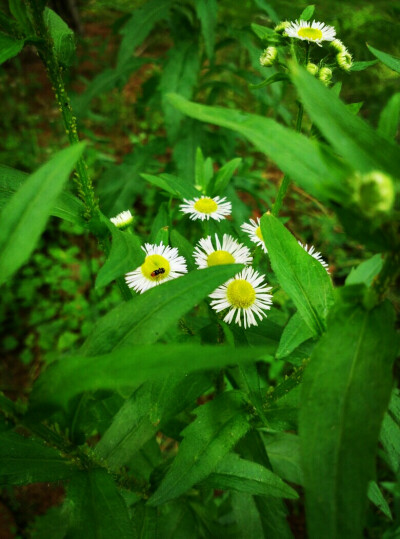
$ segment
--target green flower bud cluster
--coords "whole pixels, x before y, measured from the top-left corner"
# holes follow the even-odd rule
[[[319,80],[326,86],[329,86],[331,82],[333,72],[332,71],[329,67],[322,67],[319,71],[318,76]]]
[[[346,47],[339,39],[335,39],[335,40],[331,42],[331,47],[335,50],[336,54],[336,61],[338,66],[343,70],[349,72],[353,64],[352,56]]]
[[[392,178],[388,175],[380,171],[372,171],[362,175],[358,174],[352,178],[354,192],[353,201],[357,204],[364,215],[370,218],[378,216],[390,212],[393,207],[395,199],[395,190]]]

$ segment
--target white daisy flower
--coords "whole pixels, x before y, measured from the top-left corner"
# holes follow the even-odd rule
[[[110,221],[117,227],[122,229],[127,227],[132,223],[134,218],[129,210],[127,210],[118,214],[117,216],[110,218]]]
[[[253,260],[249,249],[231,236],[227,234],[223,234],[222,245],[217,235],[215,233],[215,243],[216,247],[214,247],[211,236],[209,236],[200,240],[195,248],[194,253],[195,261],[199,269],[201,269],[217,265],[240,263],[242,264],[249,265]]]
[[[329,274],[329,265],[328,263],[324,261],[320,252],[317,252],[313,246],[308,247],[307,243],[305,245],[298,241],[299,245],[310,255],[319,262],[326,270]]]
[[[162,242],[158,245],[150,244],[146,243],[142,248],[147,255],[143,264],[133,271],[125,274],[125,280],[129,288],[133,288],[137,292],[142,293],[162,283],[173,279],[182,276],[182,274],[187,273],[187,268],[185,258],[178,255],[178,249],[164,246]]]
[[[231,214],[231,202],[226,202],[226,197],[222,198],[218,196],[213,198],[206,196],[201,196],[201,198],[194,198],[194,200],[190,200],[184,199],[185,204],[180,204],[181,212],[190,214],[190,219],[194,220],[199,219],[203,220],[212,218],[219,221]]]
[[[241,327],[243,321],[244,329],[253,325],[258,325],[255,315],[261,320],[266,317],[266,310],[269,310],[272,303],[272,295],[268,293],[271,289],[263,284],[264,276],[260,274],[251,267],[247,267],[212,293],[210,296],[213,300],[211,303],[212,308],[218,312],[228,308],[229,310],[223,320],[229,324],[233,321]]]
[[[326,25],[323,23],[314,21],[311,23],[307,21],[301,20],[299,21],[291,22],[290,25],[285,28],[285,32],[287,36],[315,43],[320,47],[322,41],[334,41],[336,33],[334,27]]]
[[[249,235],[251,241],[262,247],[263,250],[266,254],[268,251],[266,247],[262,236],[260,224],[260,218],[257,218],[257,222],[250,218],[250,223],[245,223],[241,225],[241,229]]]

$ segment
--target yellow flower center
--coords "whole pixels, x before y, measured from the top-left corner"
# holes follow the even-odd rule
[[[207,264],[209,267],[212,266],[228,264],[235,263],[235,260],[231,253],[227,251],[223,250],[217,250],[208,255],[207,260]]]
[[[323,36],[322,31],[316,28],[303,27],[298,30],[298,36],[303,38],[310,39],[315,41],[321,39]]]
[[[258,228],[256,230],[256,232],[255,232],[258,237],[261,241],[264,241],[263,238],[261,231],[261,227],[259,225]]]
[[[206,197],[199,199],[194,205],[194,209],[202,213],[209,214],[213,213],[218,210],[218,206],[217,204],[212,198],[208,197]]]
[[[256,298],[255,290],[251,284],[247,281],[243,279],[238,279],[233,281],[228,285],[227,290],[227,298],[229,302],[233,307],[237,308],[241,308],[245,309],[250,307],[254,302]]]
[[[169,274],[171,269],[170,264],[166,258],[162,256],[157,254],[152,254],[154,255],[149,255],[145,258],[145,262],[141,265],[141,270],[144,277],[152,281],[159,281],[165,279]]]

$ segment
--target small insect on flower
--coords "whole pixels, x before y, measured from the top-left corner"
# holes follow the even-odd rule
[[[272,295],[268,293],[272,288],[263,284],[264,276],[260,274],[251,267],[247,267],[226,283],[218,288],[210,295],[212,308],[218,312],[229,309],[223,320],[227,323],[232,323],[232,321],[241,326],[243,322],[244,328],[258,325],[255,315],[261,320],[267,316],[266,311],[270,309],[272,304]]]
[[[121,229],[127,228],[133,221],[134,219],[130,211],[126,210],[118,214],[117,216],[110,218],[110,221],[117,227]]]
[[[137,293],[142,293],[153,287],[181,276],[187,272],[186,260],[181,256],[179,256],[177,248],[165,247],[161,241],[160,245],[149,244],[147,243],[141,248],[146,252],[146,257],[144,263],[133,271],[126,274],[125,280],[129,288],[133,288]]]
[[[262,247],[263,250],[266,254],[268,251],[265,245],[263,237],[261,231],[260,222],[260,218],[257,218],[257,222],[250,218],[250,223],[245,223],[241,225],[241,229],[248,234],[251,241]]]
[[[199,219],[204,220],[208,220],[211,218],[219,221],[231,214],[231,203],[226,201],[226,197],[223,198],[217,197],[212,198],[207,196],[202,196],[199,198],[195,198],[191,200],[184,199],[185,204],[180,204],[180,210],[184,213],[189,214],[191,220],[195,220]]]
[[[301,20],[292,22],[286,27],[285,32],[287,36],[314,43],[321,47],[321,41],[334,41],[336,33],[334,27],[326,25],[320,22],[314,21],[311,23],[307,21]]]
[[[310,246],[309,248],[307,244],[303,244],[299,241],[298,240],[299,245],[310,255],[319,262],[326,270],[329,274],[329,265],[322,257],[321,253],[316,251],[314,247],[315,246]]]
[[[215,236],[215,248],[211,236],[209,236],[200,240],[194,250],[194,257],[198,268],[201,269],[217,265],[240,263],[246,265],[251,264],[252,260],[249,249],[240,243],[230,235],[226,234],[223,234],[222,245],[216,233]]]

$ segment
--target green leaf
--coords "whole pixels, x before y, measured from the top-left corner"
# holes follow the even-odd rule
[[[304,482],[302,467],[300,452],[300,438],[294,434],[283,432],[270,433],[264,439],[265,446],[273,471],[283,479],[292,483],[303,486]]]
[[[134,344],[151,344],[160,339],[168,328],[193,307],[219,286],[235,275],[244,266],[234,264],[197,270],[149,290],[143,294],[137,295],[131,300],[120,305],[99,320],[81,349],[81,353],[86,356],[90,356],[107,353],[118,347]]]
[[[314,332],[309,328],[299,313],[297,312],[291,317],[282,334],[276,356],[278,359],[282,359],[290,354],[301,344],[314,336]]]
[[[360,71],[364,70],[378,63],[378,61],[377,60],[374,60],[370,61],[366,61],[354,62],[349,70],[353,72]]]
[[[378,132],[383,136],[389,139],[393,139],[396,137],[399,125],[400,117],[400,92],[395,94],[391,97],[386,105],[382,111],[379,119]]]
[[[394,71],[398,73],[400,73],[400,59],[393,56],[389,54],[376,49],[371,46],[367,44],[367,46],[370,51],[374,56],[388,67]]]
[[[310,20],[314,13],[315,9],[315,5],[308,5],[303,11],[298,19],[306,21]]]
[[[162,93],[162,106],[165,117],[165,123],[169,140],[176,141],[183,116],[175,110],[165,95],[169,92],[175,92],[187,98],[192,96],[199,72],[200,68],[200,60],[198,46],[191,41],[180,41],[168,51],[168,60],[162,71],[160,85],[160,89]]]
[[[233,517],[235,521],[236,531],[236,537],[246,537],[246,539],[260,539],[261,537],[265,537],[262,526],[261,518],[253,496],[237,492],[232,492],[230,497],[232,508]]]
[[[112,222],[104,218],[104,222],[109,229],[112,237],[111,249],[107,260],[99,272],[96,279],[95,287],[98,288],[105,286],[115,279],[130,271],[134,270],[144,262],[145,254],[141,247],[141,243],[138,237],[129,231],[123,231],[117,228]]]
[[[24,40],[16,39],[5,34],[0,31],[0,65],[9,59],[17,55],[22,49],[24,45]]]
[[[211,384],[208,377],[197,374],[190,375],[167,375],[162,379],[141,385],[124,404],[115,416],[112,423],[95,448],[95,452],[98,457],[107,460],[108,466],[112,469],[118,469],[133,459],[141,447],[159,431],[162,430],[164,424],[188,406],[193,404],[196,398],[205,392]]]
[[[72,397],[84,391],[95,391],[101,389],[133,389],[147,380],[159,379],[170,374],[172,364],[175,372],[187,373],[225,367],[225,366],[259,359],[269,351],[266,347],[238,348],[227,346],[200,346],[196,343],[188,344],[156,344],[141,346],[119,348],[108,354],[90,357],[78,355],[52,363],[41,375],[35,385],[31,399],[32,406],[39,408],[65,406]]]
[[[280,36],[278,36],[274,30],[266,26],[259,25],[252,22],[251,27],[253,31],[261,40],[266,41],[269,43],[273,43],[274,42],[278,43],[280,40]]]
[[[328,274],[321,264],[305,251],[298,243],[292,234],[282,225],[278,219],[270,214],[265,214],[261,220],[261,229],[271,262],[272,267],[282,287],[293,301],[297,308],[300,315],[313,335],[322,334],[325,328],[325,319],[329,309],[333,302],[333,289],[331,280]]]
[[[84,225],[85,221],[83,217],[85,208],[83,202],[69,192],[62,192],[59,196],[49,215],[58,217],[76,224]],[[0,210],[21,186],[29,176],[24,172],[12,168],[5,165],[0,164]]]
[[[157,22],[167,17],[171,6],[171,0],[150,0],[133,12],[131,17],[121,31],[123,37],[121,43],[118,53],[118,59],[117,66],[120,67],[128,61],[136,48],[143,42]]]
[[[296,492],[282,481],[282,479],[270,470],[259,464],[248,460],[242,459],[235,453],[227,454],[214,471],[199,486],[203,487],[220,489],[225,490],[234,490],[245,493],[255,495],[261,495],[282,498],[296,499],[298,496]]]
[[[76,52],[75,49],[75,42],[74,33],[57,13],[47,7],[44,9],[44,19],[46,26],[47,26],[54,44],[55,51],[59,62],[68,66],[72,65],[74,61]]]
[[[50,213],[76,162],[80,157],[84,148],[84,144],[80,143],[59,152],[48,162],[40,168],[25,181],[18,191],[3,208],[0,217],[2,225],[0,231],[0,285],[27,261],[45,227]]]
[[[113,539],[135,539],[133,528],[126,505],[118,490],[112,477],[103,469],[96,469],[75,474],[68,487],[65,505],[72,508],[72,512],[67,537],[71,539],[75,538],[96,539],[102,538]]]
[[[344,103],[322,84],[301,67],[293,64],[292,69],[292,79],[298,90],[301,99],[308,113],[313,121],[336,150],[340,154],[344,157],[351,166],[365,172],[376,169],[386,171],[396,177],[400,174],[400,158],[397,146],[379,135],[363,120],[349,111]]]
[[[195,7],[197,15],[201,22],[201,27],[204,40],[207,57],[211,60],[214,54],[215,34],[217,19],[217,14],[218,6],[216,0],[197,0],[195,3]]]
[[[234,158],[226,163],[219,169],[214,182],[213,181],[212,194],[214,196],[223,194],[235,172],[237,168],[239,168],[242,162],[242,158]]]
[[[381,491],[376,481],[370,481],[368,488],[368,499],[390,519],[393,520],[390,508]]]
[[[194,485],[207,477],[217,466],[243,435],[251,428],[247,418],[246,402],[242,393],[234,390],[223,394],[195,410],[196,418],[182,433],[184,438],[180,445],[178,454],[160,485],[148,502],[152,506],[157,506],[181,495]]]
[[[181,199],[192,199],[201,196],[199,192],[194,186],[194,185],[172,174],[163,173],[157,176],[149,174],[140,174],[144,179],[152,184],[157,186],[174,196]]]
[[[250,84],[249,87],[251,90],[255,90],[263,88],[267,86],[276,82],[289,81],[291,81],[290,80],[289,76],[285,73],[275,73],[260,83],[256,84]]]
[[[397,338],[393,327],[394,317],[393,310],[389,303],[385,303],[370,311],[365,311],[362,307],[338,303],[328,320],[328,330],[314,349],[310,363],[306,370],[303,382],[300,416],[300,432],[310,539],[323,537],[327,539],[342,537],[356,538],[362,535],[368,483],[374,476],[375,458],[381,421],[389,400],[392,383],[392,365],[397,349]]]
[[[280,125],[272,119],[262,117],[220,107],[211,107],[190,102],[175,94],[169,94],[168,99],[177,109],[190,117],[234,130],[247,138],[258,148],[274,160],[279,167],[309,193],[321,200],[327,200],[348,201],[348,188],[346,183],[348,172],[341,162],[324,148],[324,152],[313,142],[304,136]],[[330,160],[325,161],[328,155]]]
[[[400,470],[400,426],[388,411],[384,417],[380,434],[380,440],[384,448],[389,466],[396,475]]]
[[[75,469],[55,450],[34,439],[24,437],[12,431],[0,432],[0,485],[24,485],[39,482],[50,482],[68,478],[74,473]]]
[[[194,249],[192,244],[183,236],[175,229],[172,229],[170,235],[170,243],[172,247],[178,248],[179,253],[184,257],[187,263],[188,269],[190,271],[195,270],[196,266],[194,260],[193,253]]]
[[[345,281],[346,285],[350,285],[362,283],[369,287],[372,283],[374,279],[379,273],[383,266],[383,258],[381,254],[376,254],[371,258],[363,262],[356,268],[352,268],[351,272],[347,277]]]

